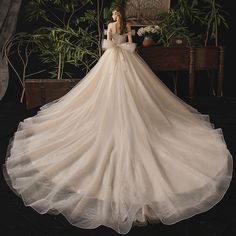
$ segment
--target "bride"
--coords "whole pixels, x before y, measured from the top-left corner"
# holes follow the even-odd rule
[[[221,128],[215,129],[208,116],[202,114],[172,93],[159,79],[135,51],[136,44],[132,42],[130,25],[126,23],[122,9],[116,8],[112,15],[114,22],[109,24],[107,38],[103,40],[104,53],[97,63],[83,79],[75,87],[62,97],[41,107],[36,115],[25,119],[19,123],[17,130],[9,142],[6,162],[4,166],[5,179],[14,192],[23,199],[25,205],[33,208],[40,213],[63,214],[70,223],[81,228],[91,229],[103,225],[111,228],[121,234],[127,234],[134,225],[145,225],[149,222],[160,222],[164,224],[172,224],[210,209],[222,199],[230,184],[233,164],[231,155],[226,145]]]

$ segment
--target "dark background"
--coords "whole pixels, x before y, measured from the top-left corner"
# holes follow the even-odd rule
[[[226,11],[230,14],[227,19],[230,29],[222,29],[220,36],[220,44],[225,46],[225,68],[224,97],[219,99],[210,97],[207,88],[208,84],[204,74],[199,74],[196,83],[196,90],[197,98],[188,103],[203,113],[209,115],[216,128],[222,128],[227,145],[232,155],[236,156],[236,101],[234,68],[236,68],[234,57],[235,55],[235,23],[234,0],[229,1],[219,1]],[[101,226],[96,229],[92,230],[79,229],[69,224],[63,216],[57,216],[46,214],[42,216],[29,207],[25,207],[21,199],[16,196],[8,187],[5,182],[1,172],[0,181],[0,235],[5,236],[13,236],[17,235],[30,236],[76,236],[80,235],[85,236],[89,235],[118,236],[114,231],[106,227]],[[234,175],[231,186],[222,201],[209,211],[172,225],[155,224],[142,227],[133,228],[128,235],[167,236],[236,236],[236,180]],[[12,71],[10,71],[10,79],[7,92],[0,104],[0,149],[1,165],[5,162],[5,156],[8,142],[16,130],[18,124],[25,118],[35,115],[38,109],[27,111],[23,104],[19,104],[21,89],[19,82]],[[19,16],[17,27],[18,32],[25,31],[29,32],[35,28],[38,24],[30,24],[25,22],[24,17],[24,9],[28,1],[23,0]],[[186,95],[187,87],[187,81],[184,76],[180,78],[179,89],[183,96]],[[171,87],[172,83],[164,74],[159,77]],[[176,1],[172,0],[172,7]],[[40,67],[40,64],[35,64],[36,67]]]
[[[222,27],[220,31],[219,38],[219,44],[225,46],[225,74],[223,91],[224,97],[236,97],[235,86],[236,82],[235,81],[234,74],[235,62],[234,58],[236,50],[235,49],[235,44],[236,40],[235,35],[235,26],[236,18],[234,10],[234,0],[228,1],[219,0],[216,2],[220,3],[224,10],[230,14],[225,16],[226,19],[229,26],[229,29]],[[11,68],[10,71],[10,76],[9,85],[6,93],[2,101],[14,101],[19,102],[21,94],[21,88],[20,84]],[[42,25],[42,22],[32,23],[26,22],[25,17],[25,8],[29,2],[27,0],[23,0],[20,10],[16,31],[19,32],[31,32],[38,27]],[[199,96],[209,96],[209,82],[206,78],[206,74],[200,74],[196,78],[196,94]],[[179,96],[183,97],[187,96],[187,82],[185,74],[181,74],[179,78],[178,85]],[[161,80],[171,89],[173,89],[173,84],[172,79],[165,74],[157,73]],[[41,68],[41,64],[37,59],[33,59],[30,66],[35,68],[36,67]],[[171,0],[171,7],[176,4],[177,0]],[[81,79],[84,75],[79,74],[75,76]],[[138,36],[135,36],[134,41],[140,40]],[[108,6],[110,1],[104,1]],[[33,70],[37,72],[37,69]],[[20,64],[17,66],[21,66]]]

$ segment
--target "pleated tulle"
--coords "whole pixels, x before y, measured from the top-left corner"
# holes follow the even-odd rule
[[[196,109],[185,103],[171,92],[156,76],[146,64],[139,55],[119,46],[107,48],[96,65],[75,87],[62,97],[41,107],[37,114],[20,122],[17,130],[9,143],[6,163],[4,167],[6,180],[16,193],[23,198],[25,205],[30,206],[40,213],[63,214],[71,224],[81,228],[91,229],[103,225],[111,228],[121,234],[127,234],[133,225],[144,225],[148,222],[161,222],[165,224],[172,224],[197,214],[208,210],[221,200],[229,186],[232,174],[232,157],[226,145],[221,128],[215,129],[208,116],[200,113]]]

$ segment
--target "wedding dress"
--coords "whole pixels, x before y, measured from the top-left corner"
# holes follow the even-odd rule
[[[136,43],[126,43],[127,35],[112,34],[112,40],[104,39],[102,44],[104,52],[98,62],[90,71],[75,87],[62,97],[41,107],[35,116],[27,118],[20,122],[17,130],[9,142],[6,162],[4,166],[5,178],[14,191],[23,199],[25,205],[33,208],[40,213],[63,214],[69,222],[77,227],[91,229],[103,225],[111,228],[121,234],[127,234],[133,225],[145,225],[149,222],[161,222],[165,224],[172,224],[210,209],[223,198],[230,184],[233,164],[231,155],[225,143],[221,128],[215,129],[208,116],[201,113],[173,94],[163,82],[161,82],[135,50]]]

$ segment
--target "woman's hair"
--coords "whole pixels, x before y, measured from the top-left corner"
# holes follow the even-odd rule
[[[117,11],[117,13],[120,19],[120,23],[119,30],[118,28],[120,34],[122,34],[127,33],[126,18],[124,9],[120,7],[117,6],[113,8],[112,11],[113,13],[113,11]]]

